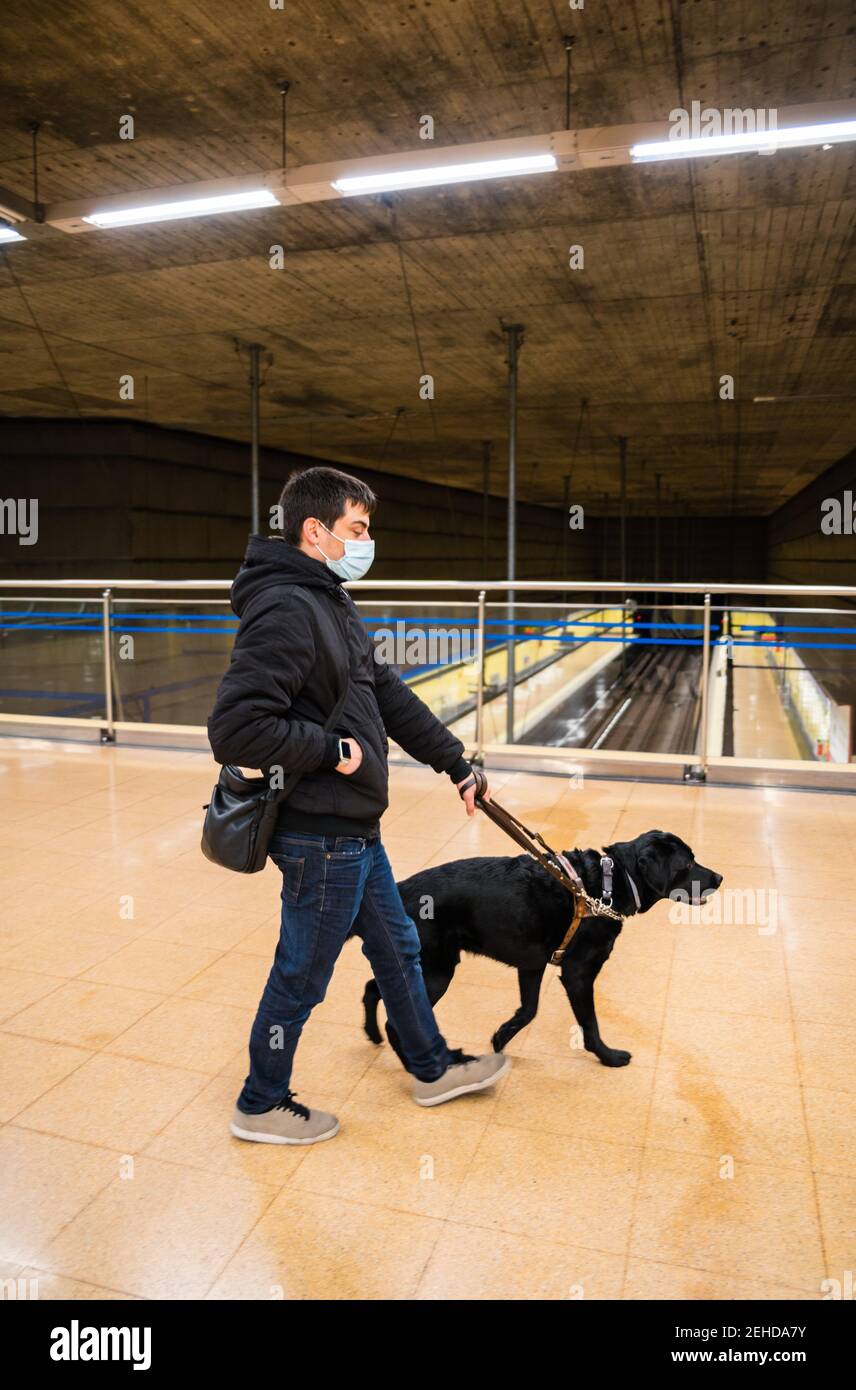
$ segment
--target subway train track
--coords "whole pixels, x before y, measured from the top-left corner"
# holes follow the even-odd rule
[[[694,752],[698,726],[701,656],[698,649],[676,647],[628,648],[624,670],[618,657],[589,683],[528,733],[525,741],[538,744],[633,751],[681,753],[689,756]]]
[[[690,754],[694,752],[699,709],[700,656],[696,650],[683,648],[651,648],[653,659],[634,675],[618,717],[612,719],[596,737],[593,746],[628,751],[669,752]]]

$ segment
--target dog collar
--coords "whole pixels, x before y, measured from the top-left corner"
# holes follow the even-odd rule
[[[627,869],[625,868],[625,872],[628,878],[635,902],[635,904],[637,911],[641,911],[641,899],[635,882]]]
[[[608,906],[612,905],[613,874],[614,862],[611,856],[605,855],[600,859],[603,885],[601,902]],[[637,912],[641,910],[641,899],[636,884],[626,867],[621,865],[629,881]]]
[[[612,876],[614,865],[613,859],[608,855],[603,855],[600,861],[602,880],[602,886],[601,903],[607,906],[612,906]]]

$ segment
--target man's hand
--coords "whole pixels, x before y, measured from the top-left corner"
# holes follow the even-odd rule
[[[363,751],[361,746],[353,736],[343,736],[342,741],[349,744],[351,752],[351,757],[338,763],[335,770],[344,775],[352,775],[361,765],[363,758]]]
[[[465,805],[468,817],[472,817],[475,812],[475,800],[477,788],[475,775],[471,772],[461,782],[456,785]],[[484,800],[490,800],[490,793],[485,780],[485,785],[481,795]]]

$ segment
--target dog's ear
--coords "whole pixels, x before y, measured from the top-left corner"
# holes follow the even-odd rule
[[[668,894],[676,867],[674,863],[674,849],[666,835],[659,831],[650,832],[651,837],[649,842],[640,852],[637,859],[638,869],[643,879],[658,898],[665,898]]]

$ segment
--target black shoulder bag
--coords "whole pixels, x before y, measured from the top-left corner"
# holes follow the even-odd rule
[[[281,789],[272,789],[266,777],[246,778],[232,764],[221,767],[218,781],[206,806],[201,844],[202,852],[211,862],[240,873],[256,873],[264,868],[280,805],[290,794],[302,775],[299,771],[292,774]],[[347,674],[344,688],[333,711],[323,726],[326,733],[332,730],[344,707],[350,684]]]

